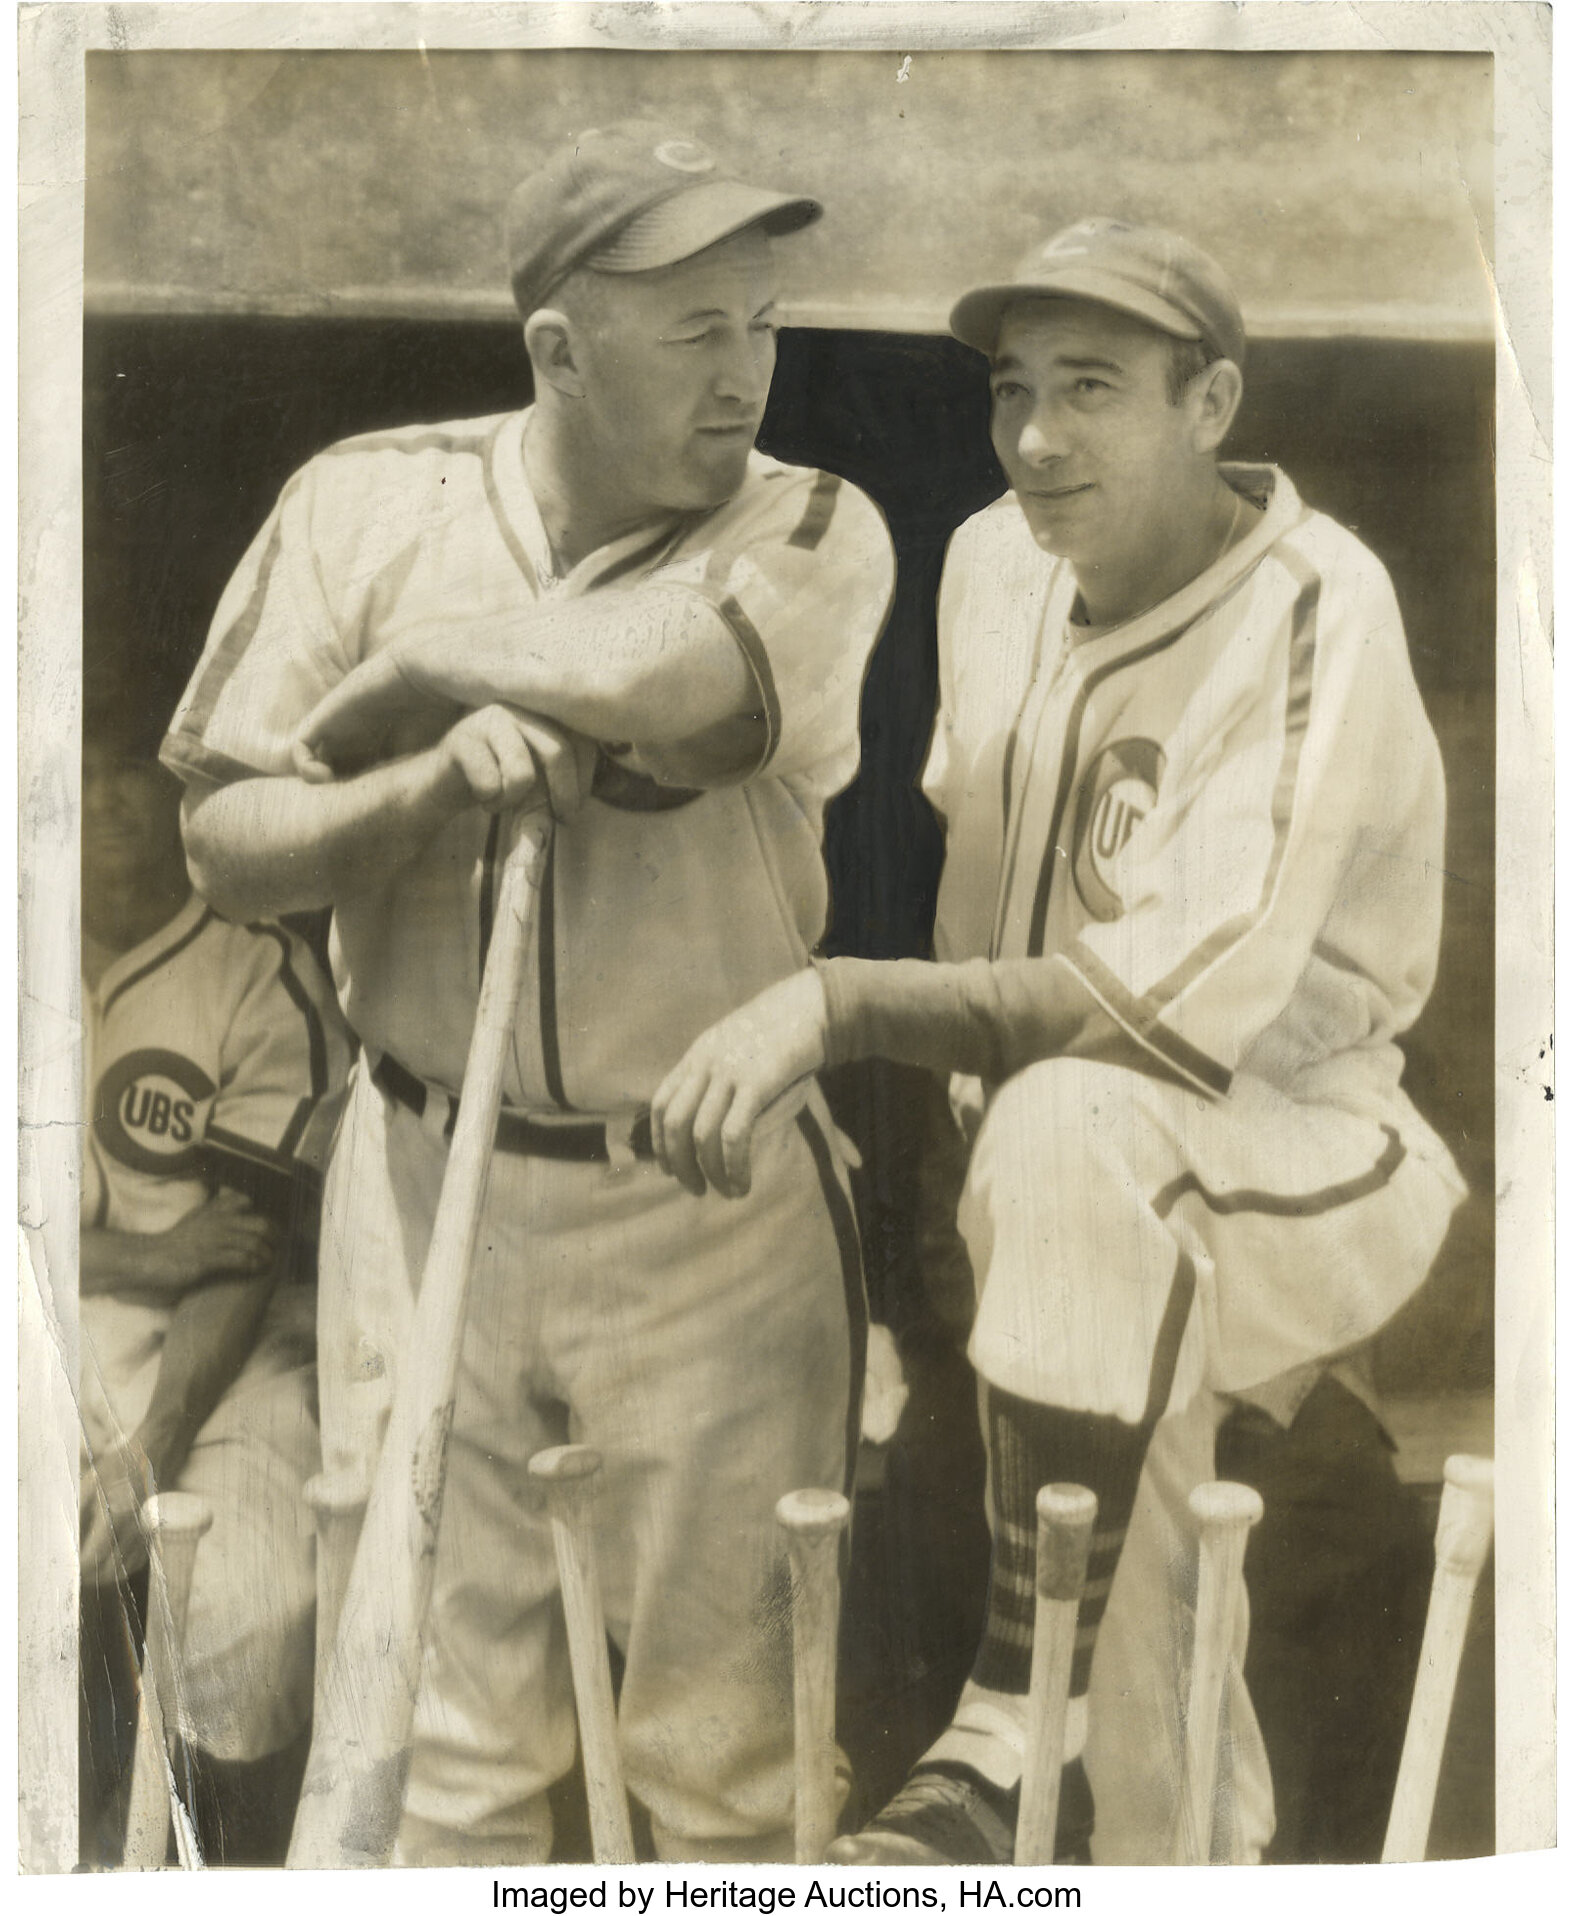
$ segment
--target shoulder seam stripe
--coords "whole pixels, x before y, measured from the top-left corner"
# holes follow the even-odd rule
[[[1257,905],[1214,930],[1178,967],[1145,994],[1143,1002],[1157,1012],[1183,995],[1231,948],[1247,936],[1268,911],[1283,870],[1304,743],[1309,723],[1313,675],[1315,671],[1321,576],[1313,569],[1292,563],[1288,554],[1276,554],[1300,590],[1291,612],[1289,661],[1286,678],[1283,750],[1269,808],[1274,837]]]
[[[114,987],[103,1005],[100,1015],[105,1016],[122,995],[149,975],[170,962],[193,942],[214,919],[215,913],[205,905],[196,923],[170,945],[162,950]]]
[[[812,486],[806,506],[798,525],[786,542],[791,547],[812,552],[818,546],[831,522],[843,481],[835,474],[821,471]]]
[[[539,597],[541,588],[536,571],[506,514],[497,485],[494,464],[499,455],[503,427],[507,422],[507,415],[492,431],[481,458],[483,489],[501,539],[532,592]]]

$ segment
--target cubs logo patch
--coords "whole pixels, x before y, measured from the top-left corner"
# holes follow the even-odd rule
[[[1098,754],[1089,766],[1079,788],[1073,829],[1072,874],[1080,898],[1092,917],[1107,922],[1120,917],[1127,907],[1123,878],[1123,859],[1131,837],[1156,804],[1165,765],[1164,752],[1154,741],[1134,737],[1113,743]]]
[[[190,1059],[166,1050],[150,1048],[131,1052],[111,1065],[99,1082],[94,1108],[94,1132],[105,1150],[120,1163],[145,1174],[170,1177],[192,1173],[206,1117],[198,1109],[214,1096],[216,1086]]]
[[[696,141],[676,139],[664,141],[655,147],[654,156],[660,163],[680,172],[697,174],[714,170],[716,163],[711,154]]]

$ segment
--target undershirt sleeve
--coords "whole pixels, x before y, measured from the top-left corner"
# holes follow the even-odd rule
[[[1100,1038],[1118,1036],[1111,1022],[1107,1035],[1096,1028],[1101,1017],[1064,966],[1052,958],[936,964],[920,960],[876,961],[840,958],[816,962],[827,1006],[826,1064],[833,1066],[875,1056],[945,1074],[957,1071],[997,1084],[1032,1063],[1073,1050],[1081,1054],[1101,1049]]]

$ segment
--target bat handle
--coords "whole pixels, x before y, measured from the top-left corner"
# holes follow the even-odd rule
[[[1041,1487],[1037,1496],[1036,1600],[1030,1685],[1030,1710],[1014,1861],[1019,1864],[1043,1865],[1053,1863],[1064,1752],[1068,1698],[1079,1608],[1085,1583],[1087,1559],[1098,1505],[1094,1492],[1080,1486],[1059,1484]]]
[[[1188,1503],[1201,1532],[1194,1644],[1186,1725],[1185,1761],[1177,1862],[1202,1864],[1210,1861],[1217,1779],[1220,1715],[1244,1586],[1242,1575],[1248,1534],[1263,1514],[1262,1499],[1250,1486],[1226,1482],[1206,1482],[1193,1489]]]
[[[592,1523],[593,1506],[600,1489],[601,1455],[589,1446],[571,1445],[542,1451],[531,1458],[527,1470],[543,1494],[550,1519],[559,1572],[577,1711],[594,1855],[597,1863],[633,1863],[635,1855],[617,1740],[617,1729]]]
[[[307,1482],[302,1493],[316,1520],[318,1560],[316,1638],[316,1667],[320,1679],[325,1673],[337,1637],[344,1596],[369,1495],[369,1483],[365,1470],[350,1468],[318,1474]]]
[[[171,1815],[175,1818],[178,1851],[184,1867],[201,1867],[200,1853],[184,1807],[176,1793],[168,1753],[168,1738],[185,1730],[179,1670],[197,1548],[214,1519],[208,1502],[194,1494],[175,1491],[156,1494],[143,1504],[139,1521],[148,1546],[149,1577],[143,1672],[123,1864],[127,1868],[154,1869],[163,1867]]]
[[[1446,1461],[1436,1540],[1436,1562],[1416,1682],[1382,1856],[1384,1862],[1424,1861],[1446,1738],[1475,1589],[1491,1543],[1494,1520],[1494,1467],[1490,1460],[1456,1454]]]
[[[776,1518],[785,1533],[791,1576],[793,1635],[795,1814],[795,1859],[798,1864],[820,1864],[834,1836],[840,1807],[836,1776],[835,1687],[840,1588],[839,1543],[850,1517],[850,1504],[842,1494],[824,1488],[787,1492],[776,1505]]]

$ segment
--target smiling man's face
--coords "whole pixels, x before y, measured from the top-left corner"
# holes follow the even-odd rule
[[[1191,404],[1171,400],[1168,381],[1174,343],[1169,336],[1121,312],[1089,302],[1059,298],[1023,301],[1005,312],[992,361],[992,442],[1037,544],[1069,560],[1085,585],[1089,571],[1111,581],[1149,569],[1155,551],[1178,532],[1197,490],[1199,450]]]

